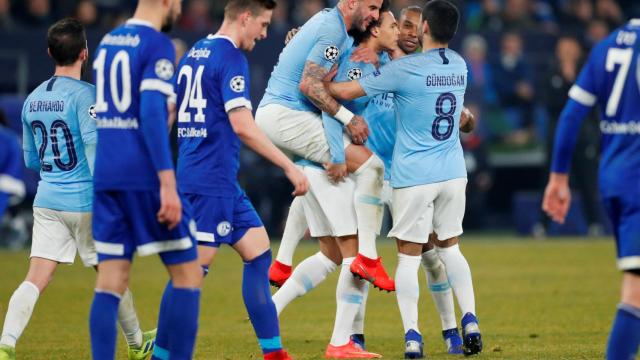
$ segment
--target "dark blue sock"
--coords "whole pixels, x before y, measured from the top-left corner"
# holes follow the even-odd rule
[[[166,286],[161,300],[158,321],[156,340],[155,339],[154,351],[152,356],[152,360],[167,360],[169,357],[169,317],[171,294],[173,289],[171,280],[169,281]]]
[[[269,286],[268,273],[272,258],[271,250],[267,250],[266,252],[252,260],[244,263],[242,291],[244,302],[252,324],[262,350],[264,354],[273,352],[282,349],[277,313],[272,298]]]
[[[113,360],[115,356],[117,333],[116,325],[117,321],[118,308],[121,298],[111,293],[95,291],[94,297],[90,312],[90,332],[92,352],[92,358],[95,360]]]
[[[635,360],[640,342],[640,309],[624,304],[620,304],[615,318],[608,344],[606,360]]]
[[[171,296],[168,327],[171,331],[169,335],[169,351],[171,360],[188,360],[192,359],[194,350],[198,326],[198,321],[201,289],[193,288],[174,288],[171,293]]]

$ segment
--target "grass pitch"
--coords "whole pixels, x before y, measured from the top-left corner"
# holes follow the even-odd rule
[[[602,359],[611,321],[619,298],[620,274],[615,270],[613,242],[609,240],[584,240],[572,239],[537,241],[500,237],[481,237],[465,236],[461,246],[470,264],[474,278],[478,314],[485,347],[478,359]],[[53,282],[38,302],[31,321],[17,346],[17,359],[90,359],[88,316],[95,277],[93,270],[84,268],[78,263],[73,266],[60,266]],[[241,298],[242,262],[232,249],[222,248],[205,283],[201,305],[200,329],[195,359],[260,359],[260,352]],[[321,359],[331,334],[335,307],[335,286],[338,275],[337,270],[320,286],[285,309],[281,318],[282,335],[285,346],[296,359]],[[371,288],[367,308],[366,333],[368,350],[383,354],[385,359],[400,359],[403,355],[403,330],[394,294],[381,293]],[[168,277],[157,257],[136,258],[131,284],[143,329],[154,328],[161,294]],[[425,340],[426,357],[430,359],[453,359],[445,351],[440,332],[440,323],[421,270],[420,326]],[[23,279],[27,269],[27,252],[0,252],[0,312],[3,319],[10,295]],[[379,250],[389,270],[393,273],[397,261],[393,242],[386,240],[379,242]],[[318,251],[315,242],[302,243],[297,253],[296,262]],[[126,359],[123,337],[118,337],[118,359]]]

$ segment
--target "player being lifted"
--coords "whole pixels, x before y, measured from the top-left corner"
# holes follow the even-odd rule
[[[423,356],[422,339],[417,326],[417,306],[419,289],[417,270],[420,265],[423,244],[428,241],[428,235],[434,230],[438,235],[438,254],[445,265],[449,280],[463,313],[462,324],[465,355],[481,352],[481,338],[475,314],[475,303],[470,269],[458,246],[458,236],[462,234],[462,225],[465,203],[466,171],[458,129],[466,85],[467,65],[458,54],[447,48],[457,29],[459,14],[457,8],[447,0],[433,0],[426,5],[423,12],[423,54],[410,55],[388,64],[372,74],[357,81],[329,84],[331,95],[347,100],[393,92],[397,111],[398,127],[391,172],[391,178],[394,226],[389,235],[398,239],[399,262],[396,274],[397,296],[405,330],[405,358],[419,358]]]
[[[99,269],[90,317],[90,329],[93,358],[113,360],[116,343],[114,327],[117,308],[128,281],[132,258],[136,251],[141,255],[159,254],[172,278],[161,301],[158,322],[158,339],[167,337],[166,347],[155,346],[153,359],[191,359],[193,352],[197,330],[202,271],[197,262],[197,252],[195,244],[195,227],[185,203],[178,194],[168,140],[168,126],[167,97],[174,95],[171,80],[174,74],[175,51],[169,38],[159,31],[167,31],[180,13],[181,0],[140,0],[133,18],[104,36],[97,50],[93,66],[96,85],[96,105],[98,136],[94,183],[93,231],[99,260]]]
[[[257,41],[264,39],[276,4],[275,0],[231,0],[226,4],[224,21],[218,32],[197,42],[180,62],[177,79],[179,156],[178,161],[178,182],[181,190],[192,205],[198,230],[197,235],[200,265],[207,270],[222,243],[233,247],[244,262],[242,292],[244,301],[265,359],[291,359],[282,348],[276,308],[271,298],[268,273],[272,258],[268,235],[258,215],[237,180],[241,142],[283,169],[295,188],[293,195],[305,195],[308,185],[306,177],[262,132],[255,124],[251,111],[252,107],[249,92],[249,66],[243,51],[251,51]]]
[[[82,72],[88,59],[85,31],[81,23],[73,19],[63,19],[51,26],[47,33],[48,53],[55,63],[55,75],[37,87],[25,100],[22,114],[24,159],[28,167],[39,172],[41,178],[34,202],[34,227],[29,269],[25,280],[14,292],[9,303],[0,342],[0,360],[15,359],[15,345],[28,323],[38,299],[51,281],[59,263],[73,263],[77,252],[85,266],[97,266],[98,260],[91,230],[91,213],[93,194],[92,176],[96,144],[96,127],[93,106],[95,102],[95,90],[92,85],[80,80]],[[155,331],[142,334],[134,307],[131,292],[125,288],[122,302],[115,309],[119,323],[125,334],[129,349],[129,359],[144,359],[152,352]]]
[[[382,0],[341,0],[335,8],[319,12],[308,21],[284,49],[272,74],[265,94],[256,113],[256,122],[275,144],[309,160],[319,163],[329,163],[330,156],[321,121],[321,111],[337,118],[346,126],[355,144],[345,140],[347,170],[355,175],[355,210],[357,217],[359,243],[357,256],[351,266],[351,271],[382,289],[394,290],[393,280],[387,275],[377,254],[375,242],[382,220],[382,208],[380,202],[380,194],[382,187],[383,165],[380,159],[363,146],[355,145],[365,143],[369,131],[364,120],[336,102],[325,90],[322,79],[345,51],[351,47],[352,41],[346,32],[352,29],[364,31],[371,22],[378,19]],[[341,171],[345,171],[341,164]]]
[[[612,222],[617,248],[617,266],[623,272],[621,297],[606,350],[606,359],[611,360],[627,360],[636,358],[640,341],[640,185],[640,126],[638,115],[640,111],[640,25],[640,19],[634,19],[614,32],[594,47],[587,62],[569,93],[569,99],[560,117],[556,132],[550,178],[544,194],[543,209],[555,221],[562,223],[566,217],[571,201],[569,185],[569,172],[572,155],[582,122],[589,114],[594,105],[599,104],[601,118],[600,127],[602,134],[602,154],[600,162],[600,190],[604,205]]]

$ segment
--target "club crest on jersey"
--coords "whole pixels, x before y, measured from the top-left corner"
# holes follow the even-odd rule
[[[230,84],[231,89],[235,92],[240,93],[244,91],[245,89],[245,80],[243,76],[236,76],[231,79]]]
[[[362,70],[359,68],[353,68],[348,71],[347,76],[349,80],[356,80],[361,78],[362,76]]]
[[[166,59],[161,59],[156,62],[155,67],[155,72],[158,77],[163,80],[169,80],[173,77],[174,73],[174,66],[172,62]]]
[[[230,234],[230,233],[232,229],[231,225],[228,221],[224,221],[219,223],[216,230],[219,236],[224,237]]]
[[[324,54],[325,59],[331,62],[335,62],[338,58],[340,53],[339,49],[336,46],[332,45],[330,46],[329,46],[325,49]]]
[[[95,109],[95,105],[91,105],[88,110],[88,113],[91,118],[96,119],[97,119],[97,114]]]

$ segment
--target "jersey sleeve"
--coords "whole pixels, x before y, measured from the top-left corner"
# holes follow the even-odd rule
[[[76,115],[79,123],[82,140],[84,144],[96,144],[97,140],[96,118],[95,109],[95,87],[86,87],[83,91],[79,92],[76,102]]]
[[[321,31],[318,38],[306,59],[307,62],[311,62],[328,70],[340,59],[343,44],[347,38],[345,34],[341,33],[342,28],[338,26],[328,26]]]
[[[152,48],[147,52],[149,57],[144,68],[140,85],[140,93],[147,90],[158,91],[169,98],[175,98],[175,94],[173,84],[173,79],[175,70],[174,63],[176,55],[174,46],[169,39],[163,36],[152,42]]]
[[[227,61],[223,65],[222,71],[219,84],[224,104],[224,108],[227,113],[236,108],[244,107],[252,111],[252,105],[250,99],[249,85],[250,83],[248,62],[245,56],[234,48],[234,55]]]
[[[402,74],[402,67],[398,65],[403,61],[401,60],[395,60],[359,80],[359,83],[365,92],[367,96],[372,97],[385,93],[392,93],[397,91],[402,79],[407,77]]]
[[[36,171],[40,171],[40,160],[38,156],[38,153],[32,131],[27,121],[25,112],[27,101],[25,101],[25,106],[22,112],[23,141],[22,148],[23,148],[25,165],[30,169]]]
[[[599,53],[599,46],[592,50],[588,60],[582,69],[575,83],[569,91],[569,97],[584,106],[590,107],[595,105],[597,100],[596,93],[596,86],[595,82],[596,78],[594,71],[594,64]]]

